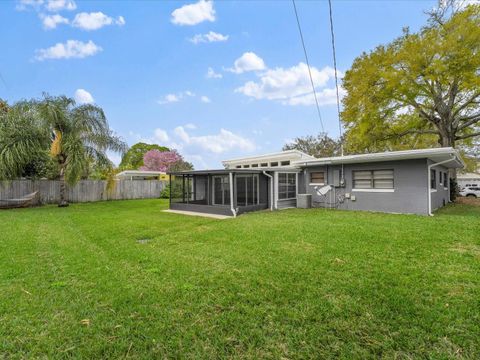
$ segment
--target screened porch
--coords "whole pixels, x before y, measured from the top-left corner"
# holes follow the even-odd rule
[[[195,171],[175,173],[170,174],[170,208],[174,210],[195,211],[199,212],[233,216],[240,214],[244,212],[265,209],[269,208],[269,184],[268,177],[264,175],[262,171],[226,170],[213,170],[209,171]]]

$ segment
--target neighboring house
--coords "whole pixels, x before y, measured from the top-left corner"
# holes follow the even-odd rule
[[[476,173],[465,173],[461,174],[457,174],[457,183],[459,188],[462,189],[466,187],[480,187],[480,174]]]
[[[463,168],[464,164],[458,152],[452,148],[435,148],[431,149],[389,152],[326,158],[315,158],[297,151],[292,151],[224,161],[226,169],[216,170],[189,171],[172,173],[170,203],[171,209],[235,216],[244,212],[265,209],[280,209],[296,207],[309,207],[309,197],[314,207],[326,207],[331,208],[429,215],[434,210],[449,202],[449,183],[448,168]],[[293,156],[297,159],[281,160],[282,156]]]
[[[166,174],[165,172],[155,171],[151,171],[131,170],[125,170],[115,175],[116,179],[123,180],[157,180],[162,178],[164,176],[166,180],[167,179]]]

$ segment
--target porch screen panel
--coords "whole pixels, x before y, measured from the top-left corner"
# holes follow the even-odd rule
[[[229,205],[230,203],[230,198],[229,177],[227,176],[217,176],[213,178],[214,180],[214,204],[217,205]]]
[[[252,174],[254,175],[237,175],[236,180],[236,187],[237,205],[240,206],[254,205],[258,204],[258,185],[259,187],[258,175]]]

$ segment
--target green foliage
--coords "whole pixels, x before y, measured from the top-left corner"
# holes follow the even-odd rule
[[[378,151],[388,149],[419,148],[439,144],[443,146],[454,146],[458,143],[468,145],[474,137],[480,135],[480,113],[479,109],[480,91],[480,5],[469,5],[462,11],[455,12],[449,17],[445,7],[431,14],[429,23],[417,33],[410,33],[407,28],[402,36],[387,45],[378,47],[368,54],[364,53],[355,60],[350,70],[345,74],[343,85],[347,93],[343,100],[344,109],[341,115],[346,130],[346,138],[349,151]]]
[[[38,115],[38,111],[32,102],[28,101],[21,101],[9,107],[7,111],[0,111],[0,179],[12,179],[20,177],[32,170],[44,157],[49,144],[49,133],[48,129],[44,127]]]
[[[89,164],[93,161],[101,167],[113,167],[106,154],[107,150],[118,152],[123,152],[127,150],[126,144],[110,130],[103,110],[96,105],[88,104],[76,106],[74,100],[63,96],[53,97],[44,94],[44,98],[36,102],[36,107],[46,127],[56,135],[52,141],[51,154],[59,164],[60,170],[60,177],[64,177],[69,184],[74,185],[88,170]]]
[[[170,172],[175,172],[184,171],[193,170],[194,168],[193,164],[184,160],[182,159],[176,162],[171,165],[170,166],[168,170]]]
[[[119,166],[122,170],[138,170],[143,164],[143,158],[146,152],[151,150],[166,151],[170,151],[170,149],[166,147],[155,144],[148,144],[141,142],[130,147],[128,151],[123,155],[122,160]]]
[[[160,198],[165,199],[169,199],[170,197],[171,188],[172,188],[172,199],[178,199],[182,198],[183,194],[183,190],[182,183],[178,181],[172,180],[171,185],[172,183],[172,187],[169,183],[168,185],[164,187],[160,194]]]
[[[310,135],[303,137],[295,138],[293,142],[285,145],[282,150],[298,150],[315,157],[328,157],[337,156],[341,155],[341,140],[332,139],[325,133],[321,133],[315,137]]]
[[[318,209],[254,212],[228,221],[165,213],[169,201],[152,199],[75,204],[63,210],[49,206],[0,212],[2,231],[0,238],[0,358],[51,359],[65,358],[98,359],[333,359],[480,359],[479,321],[480,277],[479,251],[480,207],[461,205],[448,206],[432,217]]]

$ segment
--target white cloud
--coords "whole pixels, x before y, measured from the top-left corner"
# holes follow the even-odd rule
[[[36,50],[35,60],[42,61],[48,59],[62,59],[79,58],[83,58],[94,55],[103,50],[100,46],[96,45],[93,41],[84,42],[76,40],[67,40],[67,43],[58,43],[51,47],[44,49],[40,49]]]
[[[188,96],[189,97],[194,97],[197,95],[196,94],[189,90],[188,90],[176,93],[171,93],[164,96],[161,99],[157,100],[157,103],[162,105],[170,103],[178,102]]]
[[[229,37],[228,35],[225,35],[211,31],[209,33],[203,34],[197,34],[195,35],[191,38],[188,40],[195,44],[201,43],[220,42],[227,41]]]
[[[177,95],[172,93],[173,94],[168,94],[166,95],[161,99],[157,101],[157,103],[162,104],[172,103],[180,101],[181,97],[182,96]]]
[[[71,11],[76,9],[77,7],[75,1],[71,0],[47,0],[45,7],[48,11],[55,12],[66,10]]]
[[[207,103],[211,103],[211,99],[209,97],[205,96],[201,96],[200,100],[202,101],[200,102]]]
[[[50,12],[57,12],[65,10],[71,11],[76,9],[76,5],[75,1],[71,0],[17,0],[16,10],[21,11],[30,10],[39,11],[43,9]]]
[[[209,78],[222,78],[223,76],[222,74],[218,73],[217,73],[212,69],[214,68],[209,67],[207,71],[206,77]]]
[[[192,123],[189,123],[183,126],[186,128],[189,129],[196,129],[197,127],[196,125]]]
[[[246,52],[234,62],[234,67],[228,70],[238,74],[245,72],[264,70],[266,67],[264,61],[259,56],[252,52]]]
[[[76,102],[80,104],[89,104],[94,103],[94,99],[92,95],[87,91],[83,89],[77,89],[75,92],[74,97]]]
[[[198,136],[193,136],[188,133],[183,126],[179,126],[174,129],[174,133],[183,143],[183,147],[194,147],[213,153],[218,154],[226,152],[234,149],[249,152],[255,150],[256,148],[255,144],[250,140],[225,129],[221,129],[218,134]]]
[[[301,62],[297,65],[286,69],[280,67],[274,69],[270,69],[258,75],[258,81],[249,81],[234,91],[256,99],[279,100],[282,104],[291,105],[310,105],[314,104],[314,99],[307,65]],[[326,88],[328,82],[334,78],[334,68],[326,67],[320,70],[311,66],[311,71],[314,84],[317,91],[317,96],[320,105],[324,105],[335,104],[336,100],[335,88]],[[342,77],[344,73],[338,72],[338,76]],[[344,91],[342,88],[339,94],[344,95]]]
[[[93,12],[89,13],[83,12],[77,14],[72,22],[72,26],[88,31],[96,30],[106,26],[115,24],[116,25],[123,26],[125,23],[124,17],[120,16],[116,19],[113,18],[101,12]]]
[[[169,141],[169,137],[166,131],[162,129],[158,128],[154,130],[154,139],[159,141],[161,143],[165,143]]]
[[[60,24],[68,24],[69,20],[66,18],[58,14],[48,15],[40,14],[40,18],[41,18],[44,29],[49,30],[54,29]]]
[[[211,1],[200,0],[197,3],[185,5],[181,7],[174,10],[171,15],[172,15],[171,22],[177,25],[195,25],[205,21],[209,21],[211,22],[215,21],[215,11],[213,7],[213,2]]]
[[[19,11],[25,11],[31,9],[35,10],[39,10],[42,5],[44,4],[44,0],[18,0],[16,6],[16,10]]]

